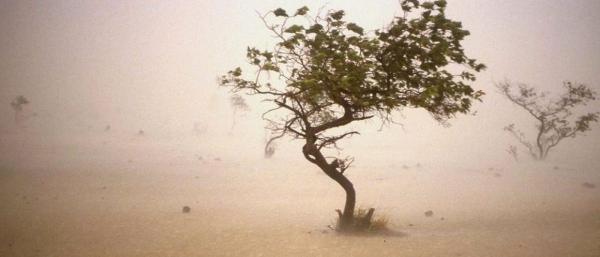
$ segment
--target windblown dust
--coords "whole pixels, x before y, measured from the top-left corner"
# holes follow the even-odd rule
[[[359,206],[376,208],[375,214],[389,217],[393,232],[386,235],[360,236],[339,235],[329,228],[344,200],[343,191],[315,168],[300,160],[242,158],[233,154],[220,156],[207,150],[178,149],[133,137],[127,140],[91,139],[54,141],[15,137],[3,137],[3,152],[0,176],[0,256],[269,256],[526,256],[600,256],[600,187],[600,171],[536,163],[477,168],[443,163],[359,163],[347,172],[357,189]]]

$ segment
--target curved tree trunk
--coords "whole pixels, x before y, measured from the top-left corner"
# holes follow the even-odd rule
[[[344,210],[340,216],[339,228],[343,230],[352,227],[354,222],[354,211],[356,200],[356,194],[353,185],[347,177],[343,175],[343,173],[337,170],[337,167],[333,164],[328,162],[314,143],[308,138],[306,143],[303,148],[303,153],[306,159],[318,166],[324,173],[339,184],[344,190],[346,194],[346,198]]]

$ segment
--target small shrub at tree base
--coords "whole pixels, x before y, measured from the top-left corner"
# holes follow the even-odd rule
[[[389,231],[389,219],[387,216],[383,216],[379,215],[375,218],[374,212],[374,208],[365,209],[360,207],[355,210],[353,220],[353,226],[348,227],[342,225],[342,214],[341,210],[336,210],[338,217],[336,223],[335,230],[339,232],[369,233],[385,232]]]

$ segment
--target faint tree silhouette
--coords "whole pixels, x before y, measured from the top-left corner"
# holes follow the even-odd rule
[[[233,120],[232,125],[230,129],[230,133],[233,132],[235,125],[236,125],[237,117],[238,112],[246,112],[250,110],[250,108],[247,104],[244,98],[237,94],[233,94],[230,98],[230,103],[233,109]]]
[[[549,152],[563,140],[567,138],[573,138],[591,129],[590,124],[598,121],[599,112],[591,112],[572,120],[573,109],[578,106],[585,105],[590,101],[595,100],[596,93],[588,87],[582,84],[575,84],[568,81],[563,83],[565,92],[560,95],[558,99],[553,100],[547,99],[547,93],[538,90],[523,83],[513,84],[509,82],[496,83],[496,86],[505,97],[513,103],[525,110],[535,120],[537,133],[534,140],[528,140],[523,132],[516,128],[514,124],[510,124],[503,129],[507,131],[522,145],[526,148],[529,154],[536,160],[545,160]]]
[[[28,104],[30,103],[29,100],[22,95],[16,96],[10,104],[14,111],[15,111],[15,115],[14,117],[15,123],[19,123],[21,119],[21,115],[23,108],[23,106]]]

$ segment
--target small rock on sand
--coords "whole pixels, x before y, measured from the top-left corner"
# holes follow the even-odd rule
[[[192,209],[188,206],[184,206],[182,209],[182,212],[185,213],[189,213],[191,210]]]
[[[432,210],[429,210],[427,211],[423,214],[427,217],[430,217],[434,215],[432,214],[434,214]]]

